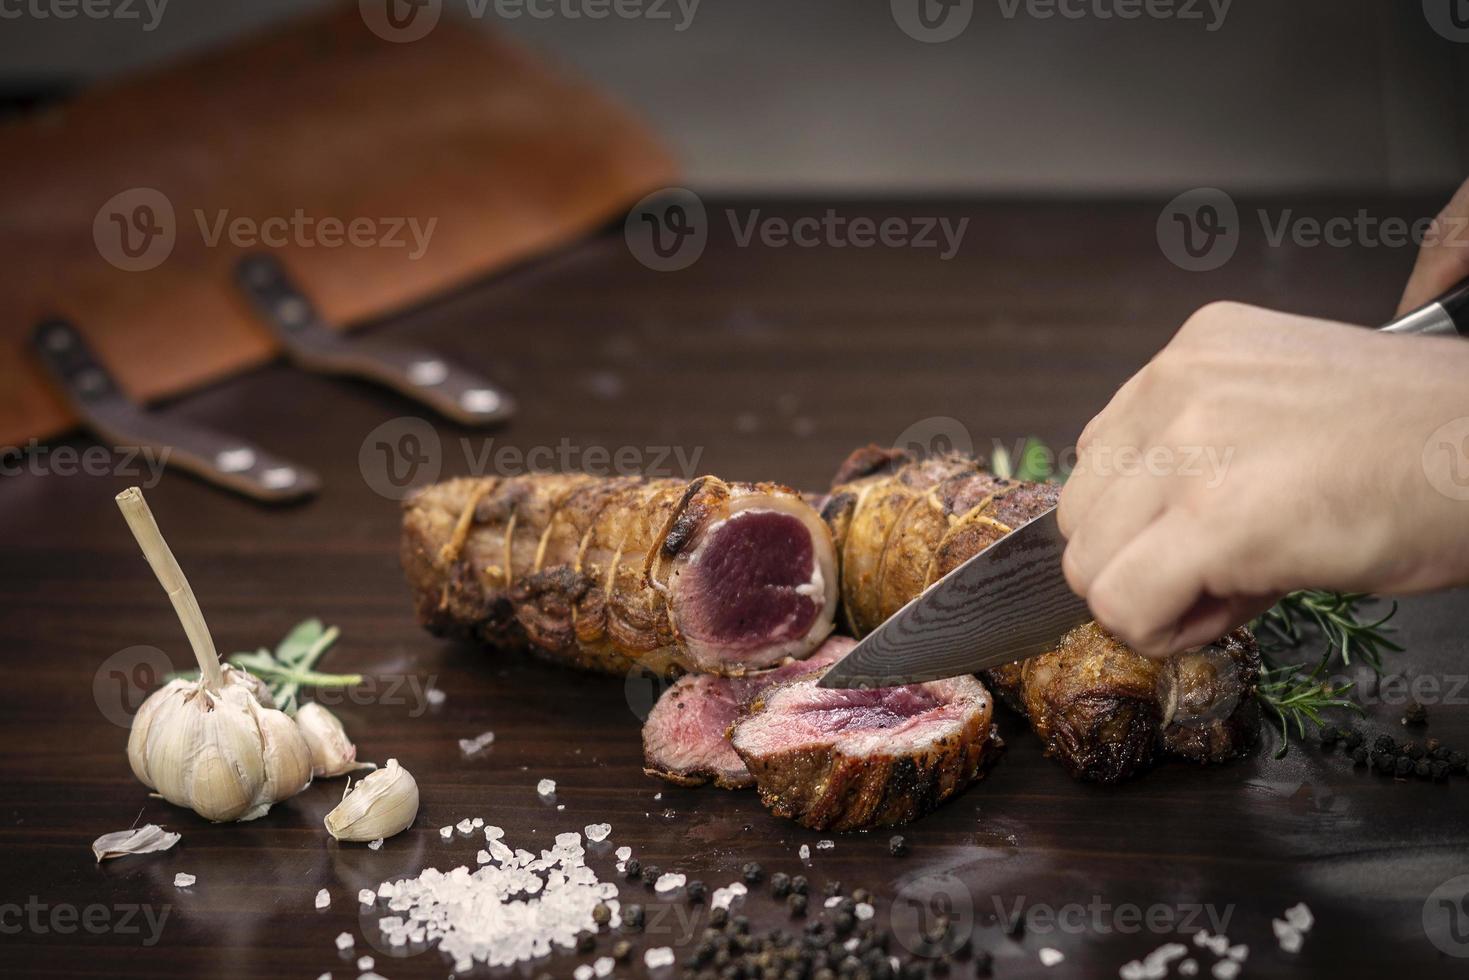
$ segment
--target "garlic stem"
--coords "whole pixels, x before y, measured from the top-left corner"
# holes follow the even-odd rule
[[[184,629],[201,670],[204,683],[212,691],[218,691],[223,683],[217,652],[198,603],[178,563],[163,537],[139,488],[131,487],[118,494],[116,501],[145,557],[168,596]]]

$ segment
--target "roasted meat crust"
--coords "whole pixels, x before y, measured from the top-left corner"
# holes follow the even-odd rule
[[[922,686],[944,691],[941,699],[961,721],[940,737],[922,739],[916,747],[900,739],[875,751],[857,751],[844,731],[823,739],[795,740],[787,750],[769,751],[751,734],[755,723],[766,713],[776,714],[775,724],[780,726],[781,699],[799,687],[815,684],[812,676],[778,685],[754,700],[734,730],[733,744],[755,780],[762,802],[774,813],[816,830],[850,831],[901,825],[924,815],[983,775],[1004,746],[991,722],[990,696],[975,678],[958,678]],[[872,735],[861,740],[870,748]]]
[[[505,648],[527,648],[562,662],[597,671],[621,674],[636,665],[667,676],[681,669],[718,669],[718,665],[694,663],[674,610],[668,582],[682,556],[708,528],[730,516],[732,506],[748,504],[750,496],[798,511],[806,507],[794,491],[775,484],[730,484],[709,476],[695,479],[600,478],[582,474],[537,474],[513,477],[459,478],[425,488],[404,501],[401,558],[421,624],[437,634],[466,638]],[[831,562],[824,530],[812,541],[820,556]],[[825,634],[819,635],[794,654],[803,657]]]
[[[985,675],[1006,702],[1026,713],[1051,753],[1076,777],[1106,782],[1121,780],[1168,754],[1206,763],[1234,759],[1254,745],[1260,713],[1254,697],[1260,662],[1253,638],[1241,629],[1209,647],[1158,662],[1143,658],[1091,623],[1061,638],[1056,650],[1025,662],[994,669]],[[822,507],[842,561],[842,620],[854,636],[863,636],[938,578],[1005,535],[1054,506],[1059,492],[1055,486],[1003,480],[985,472],[979,462],[959,454],[919,460],[906,453],[869,446],[851,455]]]

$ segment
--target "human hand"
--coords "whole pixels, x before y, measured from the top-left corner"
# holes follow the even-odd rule
[[[1469,501],[1440,487],[1469,486],[1469,443],[1441,456],[1424,452],[1440,427],[1469,415],[1469,345],[1461,340],[1393,335],[1231,303],[1218,303],[1199,310],[1153,360],[1124,385],[1078,440],[1078,462],[1061,495],[1057,519],[1069,542],[1062,565],[1071,588],[1086,598],[1096,619],[1142,654],[1159,656],[1208,642],[1267,609],[1284,593],[1301,587],[1407,593],[1469,582]]]
[[[1466,181],[1436,218],[1430,232],[1419,251],[1416,263],[1397,309],[1400,316],[1434,299],[1469,275],[1469,181]]]

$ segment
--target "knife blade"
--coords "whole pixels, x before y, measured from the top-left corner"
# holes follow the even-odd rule
[[[1060,570],[1065,544],[1052,509],[997,541],[934,583],[862,640],[817,682],[823,688],[891,687],[967,674],[1048,652],[1068,630],[1093,619],[1085,601],[1072,593]],[[1469,279],[1465,279],[1436,299],[1380,328],[1380,332],[1469,337]]]

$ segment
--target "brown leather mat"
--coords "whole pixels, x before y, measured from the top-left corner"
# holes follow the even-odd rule
[[[0,127],[0,264],[0,446],[57,434],[76,420],[49,388],[27,346],[36,320],[54,314],[75,319],[130,394],[142,401],[177,393],[271,358],[277,347],[232,285],[232,268],[242,253],[268,247],[278,255],[331,322],[341,324],[383,315],[570,240],[608,221],[675,176],[673,161],[643,125],[589,87],[558,76],[525,52],[479,27],[445,19],[423,40],[392,44],[370,32],[354,4],[142,77],[86,92],[62,107]]]

